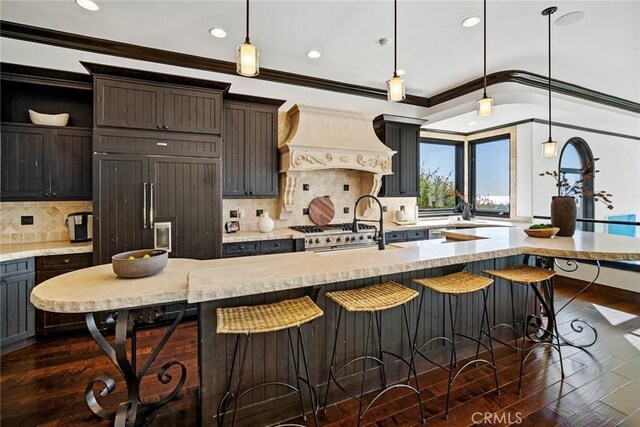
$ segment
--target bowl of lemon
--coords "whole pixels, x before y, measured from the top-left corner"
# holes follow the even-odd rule
[[[154,249],[147,249],[145,250],[139,250],[120,253],[112,256],[112,265],[114,273],[122,278],[139,278],[151,276],[161,271],[166,267],[168,260],[168,253],[166,250]]]

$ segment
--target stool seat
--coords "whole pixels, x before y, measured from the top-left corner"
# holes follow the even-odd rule
[[[392,281],[389,281],[382,284],[370,286],[362,288],[350,290],[326,292],[326,297],[332,300],[349,312],[372,312],[384,310],[402,305],[417,296],[418,292]]]
[[[485,288],[493,283],[493,279],[488,278],[463,271],[438,277],[418,279],[414,279],[414,282],[440,293],[447,294],[456,294],[471,293]]]
[[[492,270],[482,270],[483,273],[511,281],[526,284],[538,283],[549,279],[554,276],[556,272],[552,270],[524,265],[504,269]]]
[[[250,334],[272,332],[299,326],[323,315],[322,311],[307,295],[300,298],[282,301],[270,304],[224,308],[217,308],[217,327],[216,332],[220,334]]]

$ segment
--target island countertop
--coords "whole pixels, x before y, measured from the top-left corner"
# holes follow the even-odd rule
[[[443,233],[457,239],[474,239],[452,242],[442,239],[390,244],[385,251],[378,251],[377,247],[330,252],[303,252],[201,261],[172,259],[164,272],[150,278],[129,280],[115,278],[110,265],[93,267],[53,278],[35,288],[31,298],[36,308],[57,312],[83,312],[109,310],[186,300],[193,303],[292,289],[443,266],[523,254],[552,257],[600,260],[640,260],[640,239],[578,231],[572,238],[558,237],[547,239],[527,237],[521,228],[503,228],[499,227],[448,231]]]

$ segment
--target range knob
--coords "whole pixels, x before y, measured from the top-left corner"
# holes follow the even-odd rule
[[[339,242],[343,241],[342,240],[342,238],[341,237],[337,237],[336,241]]]
[[[315,241],[315,243],[320,243],[320,239],[318,238],[316,238]]]
[[[361,234],[359,237],[359,240],[363,240],[364,238],[363,234],[362,236]]]
[[[372,239],[372,236],[370,235],[367,236],[368,239]]]
[[[351,239],[349,240],[354,241],[356,240],[356,237],[355,236],[351,236]]]
[[[312,244],[313,243],[313,239],[309,239],[308,242],[308,243]]]
[[[327,243],[331,242],[331,238],[329,237],[327,237],[326,240]]]

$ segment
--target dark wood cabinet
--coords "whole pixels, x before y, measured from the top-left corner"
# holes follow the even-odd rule
[[[220,135],[212,135],[192,134],[173,132],[160,132],[114,129],[96,129],[94,133],[94,141],[93,146],[95,152],[110,153],[125,153],[176,156],[180,155],[194,157],[220,157],[222,153],[222,144]]]
[[[282,253],[295,252],[304,250],[304,239],[277,239],[275,240],[240,242],[226,243],[223,246],[223,258],[249,256]]]
[[[278,187],[278,155],[277,144],[278,106],[252,104],[247,102],[225,101],[224,110],[224,173],[223,196],[233,198],[270,198],[277,197]]]
[[[87,129],[80,129],[27,125],[12,125],[4,124],[1,133],[1,172],[0,197],[6,201],[47,200],[92,200],[92,132]]]
[[[429,239],[429,229],[411,229],[409,230],[399,230],[387,232],[385,234],[385,239],[387,243],[402,242],[414,241],[425,240]]]
[[[59,255],[39,257],[36,258],[36,277],[35,284],[36,286],[45,281],[60,275],[83,268],[89,267],[93,265],[93,255],[90,253]],[[68,314],[48,312],[41,310],[36,310],[36,332],[38,336],[50,336],[57,333],[84,330],[86,329],[84,314],[80,313]]]
[[[18,260],[8,261],[0,263],[0,346],[4,347],[34,336],[35,332],[35,309],[30,301],[30,295],[35,283],[34,264],[34,258],[26,258]]]
[[[97,127],[110,127],[202,133],[221,134],[221,113],[222,97],[220,92],[168,86],[141,82],[133,80],[116,78],[96,77],[95,82],[95,123]]]
[[[109,263],[112,255],[121,252],[154,247],[154,223],[171,222],[172,238],[172,257],[204,259],[219,257],[221,252],[220,221],[221,200],[220,193],[221,170],[220,159],[154,156],[130,154],[94,154],[94,260],[96,264]]]
[[[374,119],[374,128],[378,136],[385,145],[397,152],[392,159],[392,167],[393,175],[387,175],[383,177],[383,183],[379,196],[396,197],[417,197],[419,193],[419,151],[420,127],[425,120],[386,115],[380,115]]]

